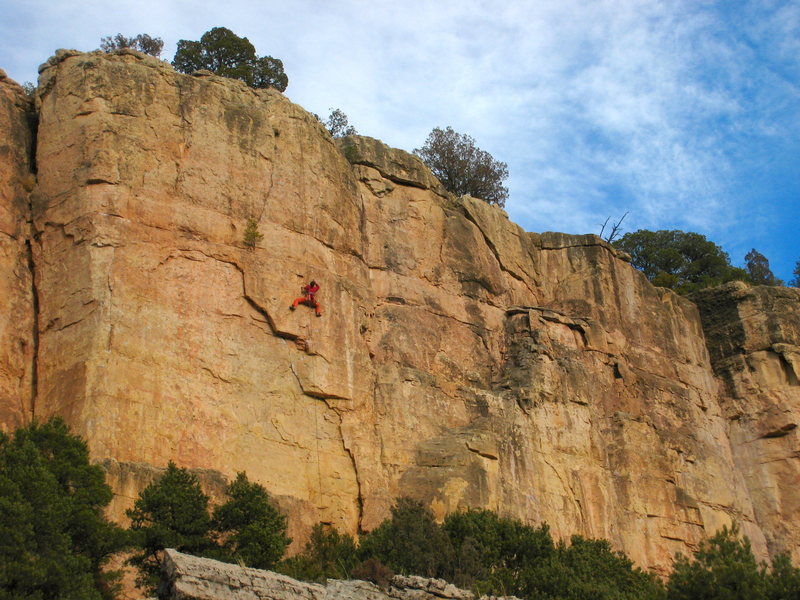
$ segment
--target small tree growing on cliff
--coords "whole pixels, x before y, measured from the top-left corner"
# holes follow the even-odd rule
[[[258,222],[252,218],[248,218],[243,238],[243,243],[248,249],[253,250],[264,237],[258,230]]]
[[[496,160],[487,152],[478,148],[473,138],[467,135],[457,133],[450,126],[445,129],[434,128],[422,148],[415,149],[414,153],[420,157],[447,190],[458,195],[469,195],[503,207],[508,196],[508,189],[502,184],[508,176],[507,164]]]
[[[217,26],[204,34],[199,41],[179,40],[177,44],[177,51],[172,62],[174,68],[183,73],[190,73],[202,69],[207,69],[220,76],[238,79],[255,88],[264,88],[271,87],[283,92],[288,84],[288,78],[284,72],[283,62],[270,56],[258,57],[254,47],[246,37],[240,37],[227,28]]]

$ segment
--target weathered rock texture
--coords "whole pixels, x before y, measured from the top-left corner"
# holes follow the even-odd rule
[[[7,78],[5,73],[0,69],[0,432],[14,429],[30,420],[33,408],[34,358],[36,339],[34,320],[35,312],[29,240],[30,226],[29,193],[35,181],[31,166],[34,124],[33,104],[19,85]]]
[[[750,287],[740,283],[734,283],[704,291],[696,295],[707,337],[713,368],[723,384],[722,408],[730,424],[730,437],[735,463],[745,479],[754,503],[756,518],[763,528],[771,553],[788,549],[797,561],[800,557],[800,437],[797,432],[800,421],[800,288]]]
[[[475,600],[476,596],[472,593],[458,588],[442,580],[417,577],[394,576],[386,590],[369,582],[359,581],[328,580],[326,585],[302,582],[277,573],[249,568],[197,557],[166,549],[163,564],[162,594],[171,600],[234,600],[238,599],[257,600]],[[480,600],[516,600],[513,596],[495,597],[482,596]]]
[[[450,198],[417,158],[368,138],[347,138],[337,146],[316,119],[281,95],[210,75],[182,76],[161,62],[131,51],[107,54],[61,51],[42,68],[39,87],[38,182],[33,201],[35,286],[38,293],[37,415],[62,414],[88,441],[94,458],[105,464],[118,497],[112,513],[120,518],[135,495],[169,460],[229,477],[242,470],[271,490],[290,517],[290,534],[299,548],[313,523],[324,521],[353,534],[377,526],[399,494],[420,498],[440,516],[464,506],[485,507],[535,523],[546,520],[557,535],[581,534],[607,538],[645,567],[667,570],[674,552],[688,552],[720,526],[738,520],[763,558],[769,548],[796,548],[797,532],[782,524],[793,489],[762,487],[758,448],[746,461],[727,407],[730,391],[719,395],[696,305],[670,292],[654,288],[614,249],[595,236],[526,233],[497,209],[478,200]],[[310,309],[287,310],[302,284],[312,277],[322,284],[323,317],[317,320]],[[251,251],[242,243],[247,219],[256,219],[263,240]],[[764,387],[763,403],[775,396]]]

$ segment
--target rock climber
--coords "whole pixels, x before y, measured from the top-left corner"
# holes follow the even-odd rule
[[[322,317],[321,305],[316,299],[316,295],[321,287],[312,279],[309,284],[302,287],[302,296],[295,299],[290,308],[293,312],[300,303],[313,307],[315,309],[316,317]]]

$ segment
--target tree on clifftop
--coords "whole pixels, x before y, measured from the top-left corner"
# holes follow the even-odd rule
[[[798,260],[794,268],[793,272],[794,278],[790,281],[789,285],[796,287],[800,287],[800,260]]]
[[[358,135],[355,127],[349,124],[349,120],[347,116],[342,110],[337,108],[335,109],[332,108],[327,120],[323,124],[334,138],[339,138],[350,135]]]
[[[246,37],[241,38],[225,27],[216,27],[203,34],[200,41],[178,40],[177,51],[172,62],[174,68],[183,73],[191,73],[198,70],[207,69],[218,75],[241,80],[251,87],[258,88],[272,87],[283,92],[288,84],[288,78],[284,72],[282,61],[269,56],[258,57],[254,47]]]
[[[745,255],[746,265],[746,270],[748,274],[750,282],[756,285],[778,286],[783,284],[783,281],[775,277],[770,268],[768,259],[764,255],[753,249]]]
[[[654,285],[673,289],[680,294],[687,294],[697,290],[735,280],[747,280],[747,273],[742,269],[731,266],[728,254],[701,234],[676,230],[661,230],[657,231],[639,230],[627,234],[613,243],[614,246],[630,254],[633,266],[642,271]]]
[[[475,145],[475,141],[471,136],[457,133],[450,126],[445,129],[433,128],[422,148],[415,149],[414,153],[420,157],[447,190],[458,195],[469,195],[503,207],[508,196],[508,189],[502,185],[508,174],[507,164],[496,160],[487,152],[480,149]]]

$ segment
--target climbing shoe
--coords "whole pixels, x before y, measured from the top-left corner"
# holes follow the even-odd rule
[[[292,311],[296,310],[296,307],[292,305],[290,305],[289,309]]]
[[[321,314],[316,314],[316,318],[317,316],[318,318],[322,316]]]

